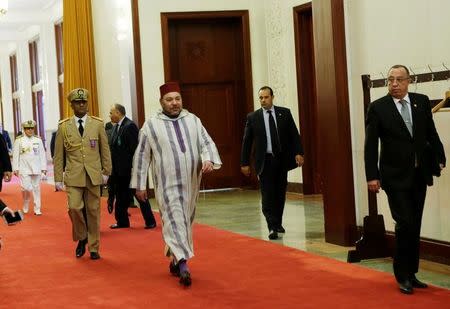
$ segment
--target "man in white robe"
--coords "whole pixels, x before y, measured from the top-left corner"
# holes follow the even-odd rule
[[[161,96],[160,103],[162,108],[144,124],[140,131],[139,138],[139,143],[134,155],[132,177],[130,187],[135,188],[137,198],[143,201],[147,198],[146,187],[149,167],[151,163],[151,168],[156,200],[159,208],[162,221],[163,238],[166,245],[165,252],[167,256],[171,257],[170,272],[175,275],[180,277],[180,283],[185,286],[189,286],[191,282],[190,272],[187,266],[187,261],[194,256],[193,244],[192,227],[202,174],[211,172],[215,169],[219,169],[222,163],[215,144],[203,126],[199,118],[183,108],[179,85],[172,82],[168,82],[160,87]]]
[[[24,134],[17,138],[14,143],[13,150],[13,158],[12,167],[15,175],[19,177],[20,180],[23,198],[23,212],[28,214],[30,201],[32,194],[34,205],[34,214],[39,216],[41,214],[41,200],[40,187],[41,175],[45,175],[47,171],[47,163],[45,150],[41,138],[34,135],[34,130],[37,123],[33,120],[27,120],[22,125]]]

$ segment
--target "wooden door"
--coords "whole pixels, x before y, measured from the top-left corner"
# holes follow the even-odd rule
[[[208,189],[238,187],[244,185],[246,181],[240,172],[240,154],[242,137],[245,124],[245,116],[248,111],[248,103],[253,104],[247,101],[248,82],[245,70],[243,30],[242,19],[233,17],[225,18],[201,18],[195,18],[168,20],[168,68],[166,68],[166,80],[178,81],[181,87],[184,107],[198,116],[206,129],[217,145],[223,164],[221,169],[204,177],[202,184],[202,189]]]
[[[317,102],[315,78],[313,29],[312,8],[312,4],[308,3],[294,8],[294,24],[296,48],[296,61],[298,94],[298,100],[300,119],[300,128],[305,154],[305,164],[302,168],[303,184],[303,194],[322,194],[322,181],[320,167],[320,160],[318,148],[318,144],[319,138],[317,126]]]

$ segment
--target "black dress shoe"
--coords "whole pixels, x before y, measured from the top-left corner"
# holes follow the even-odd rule
[[[413,294],[413,289],[412,282],[409,280],[404,280],[406,281],[399,282],[399,288],[401,293],[408,294]]]
[[[79,241],[77,246],[76,249],[75,254],[76,252],[76,257],[78,258],[82,257],[85,253],[85,248],[87,241],[87,239],[84,239]]]
[[[170,262],[169,267],[170,273],[175,276],[179,277],[180,275],[179,265],[172,262]]]
[[[278,239],[278,235],[277,231],[273,230],[272,230],[268,232],[270,233],[269,234],[268,238],[271,240],[273,240]]]
[[[156,223],[152,223],[154,224],[146,225],[145,224],[145,229],[152,229],[156,227]]]
[[[100,254],[99,256],[98,252],[90,252],[90,257],[93,261],[94,260],[100,259]]]
[[[125,228],[129,228],[129,226],[123,226],[116,224],[112,224],[110,227],[110,229],[114,229]]]
[[[281,226],[276,229],[277,233],[279,233],[284,234],[285,232],[285,230],[283,226]]]
[[[180,277],[179,282],[182,285],[187,287],[191,285],[192,283],[191,277],[189,271],[183,271],[185,272],[181,272],[179,276]]]
[[[426,288],[429,286],[426,283],[422,282],[419,280],[414,276],[413,276],[411,280],[412,286],[414,288]]]

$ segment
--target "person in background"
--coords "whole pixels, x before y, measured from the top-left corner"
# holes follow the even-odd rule
[[[107,185],[103,189],[107,188],[108,192],[107,207],[107,209],[110,214],[112,213],[114,209],[115,195],[115,190],[114,185],[111,181],[111,177],[109,177]],[[108,143],[111,147],[111,141],[112,135],[114,128],[115,124],[110,121],[105,124],[105,129],[108,139]]]
[[[168,82],[160,87],[160,103],[162,108],[144,124],[140,131],[139,143],[134,154],[131,187],[136,189],[136,197],[141,201],[146,201],[148,197],[146,188],[149,164],[151,167],[156,201],[159,206],[162,224],[163,239],[166,245],[165,254],[172,259],[169,266],[170,272],[179,277],[180,284],[187,286],[191,285],[191,274],[187,264],[188,260],[194,256],[192,227],[202,174],[209,173],[221,167],[222,163],[215,144],[209,135],[198,117],[183,108],[180,88],[177,82]]]
[[[100,186],[106,183],[111,172],[111,157],[107,137],[102,119],[87,114],[89,91],[83,88],[76,88],[69,93],[67,98],[75,115],[59,122],[55,145],[54,169],[55,186],[58,192],[64,189],[63,179],[65,184],[68,197],[69,216],[72,222],[73,240],[78,242],[75,252],[75,256],[80,259],[85,253],[87,243],[92,261],[100,258],[99,252],[100,240]]]
[[[304,162],[302,146],[299,133],[289,109],[273,105],[274,96],[273,91],[269,86],[263,86],[258,92],[261,108],[247,115],[241,153],[241,171],[246,177],[250,176],[250,157],[254,145],[255,165],[255,170],[259,180],[262,199],[262,211],[266,220],[269,232],[268,238],[272,240],[277,239],[279,233],[284,234],[285,230],[282,224],[282,220],[285,204],[287,184],[287,175],[289,170],[302,166]]]
[[[130,200],[133,200],[134,190],[130,188],[130,184],[133,156],[138,143],[138,138],[139,130],[135,123],[126,116],[126,111],[124,106],[119,104],[114,104],[110,110],[110,114],[111,122],[115,124],[111,137],[110,147],[112,162],[112,173],[109,182],[114,189],[114,193],[116,198],[115,209],[115,215],[116,223],[110,226],[111,229],[128,228],[130,225],[128,214],[128,208],[130,204]],[[150,229],[156,227],[156,222],[151,209],[148,199],[144,201],[138,200],[140,205],[140,210],[144,219],[146,229]]]
[[[12,171],[10,159],[8,152],[8,150],[6,144],[2,135],[0,135],[0,173],[2,174],[4,182],[9,182],[11,179],[11,173]],[[14,216],[14,212],[3,203],[0,203],[0,215],[5,215],[3,214],[8,213]],[[0,238],[0,250],[1,248],[1,236]]]
[[[0,122],[0,135],[2,140],[6,147],[8,156],[11,156],[12,154],[12,145],[11,140],[9,134],[6,130],[3,129],[3,126]],[[0,179],[0,193],[2,190],[2,185],[3,183]]]
[[[0,135],[0,174],[5,182],[9,182],[11,180],[12,172],[12,168],[8,151],[5,140],[4,139],[2,135]]]
[[[8,152],[11,156],[12,152],[12,144],[8,131],[7,131],[4,129],[2,124],[0,122],[0,132],[3,137],[7,147]]]
[[[427,288],[426,284],[418,280],[416,276],[419,266],[420,231],[427,186],[433,184],[433,175],[440,175],[441,170],[445,167],[446,160],[443,146],[436,130],[431,111],[430,101],[428,97],[422,94],[409,92],[408,87],[411,81],[409,70],[403,65],[393,65],[388,72],[388,94],[370,104],[368,109],[366,121],[366,130],[364,154],[365,158],[365,169],[368,188],[371,192],[378,193],[381,187],[386,193],[391,213],[396,223],[395,228],[395,236],[396,242],[393,265],[395,277],[399,285],[400,292],[407,294],[413,294],[413,288]],[[381,151],[379,154],[379,142],[381,142]]]
[[[29,120],[22,123],[24,134],[15,140],[13,148],[13,157],[12,168],[15,175],[20,178],[23,200],[23,212],[28,214],[31,197],[33,197],[34,209],[34,214],[39,216],[42,214],[41,209],[41,200],[40,187],[41,175],[46,175],[47,169],[45,150],[41,139],[33,134],[36,124],[35,120]]]

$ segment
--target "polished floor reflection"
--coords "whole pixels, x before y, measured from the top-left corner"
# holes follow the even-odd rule
[[[196,217],[196,222],[213,226],[222,229],[268,241],[268,233],[264,217],[261,212],[259,191],[239,190],[200,193]],[[316,254],[343,261],[347,260],[347,252],[353,247],[344,247],[326,243],[324,239],[324,229],[322,200],[320,196],[305,197],[301,195],[289,194],[282,223],[287,232],[282,238],[272,241],[283,245],[296,248]],[[428,283],[450,289],[450,266],[421,260],[419,278]],[[358,264],[362,266],[392,273],[392,262],[390,258],[384,259],[365,260]]]

